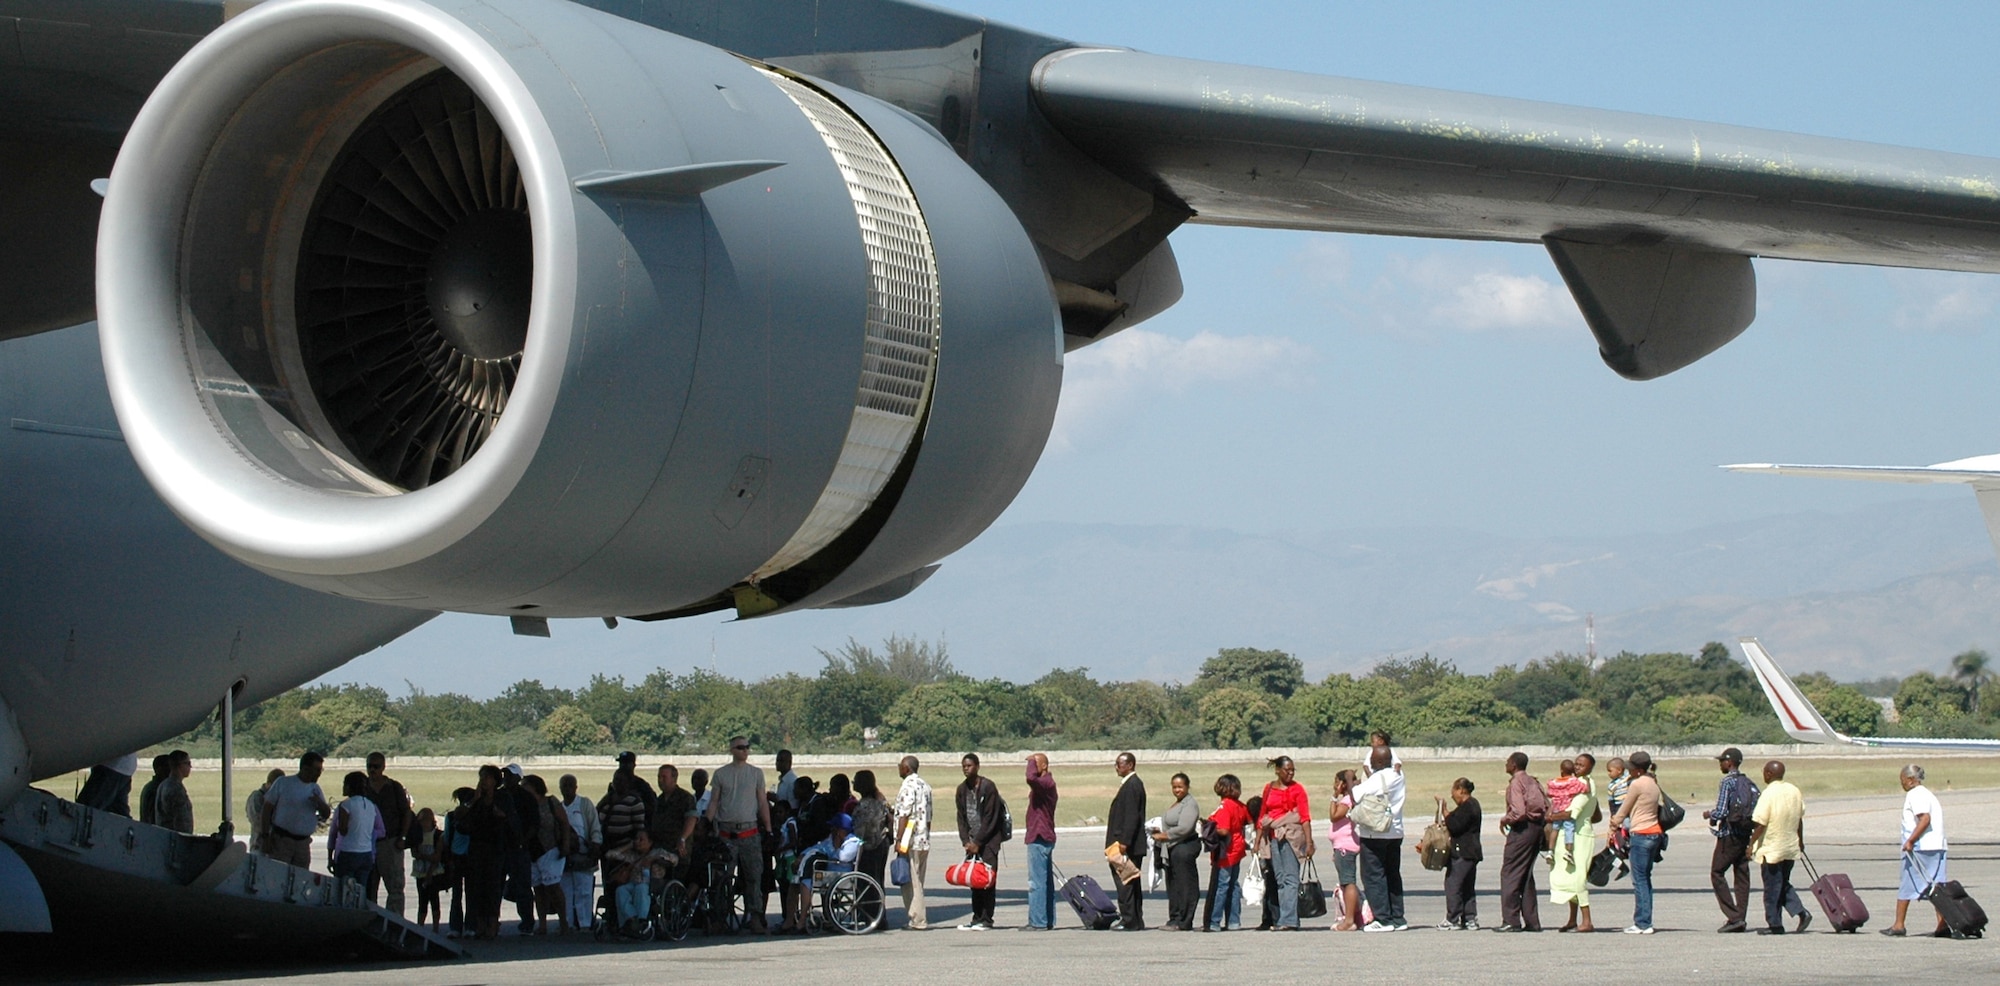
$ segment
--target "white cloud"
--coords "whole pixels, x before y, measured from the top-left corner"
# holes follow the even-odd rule
[[[1574,339],[1583,327],[1581,318],[1566,288],[1551,277],[1511,272],[1488,257],[1452,252],[1435,252],[1415,258],[1392,256],[1373,289],[1375,307],[1387,323],[1405,325],[1430,332],[1498,332],[1521,336]]]
[[[1294,254],[1291,265],[1308,300],[1343,312],[1356,327],[1426,338],[1465,333],[1494,333],[1513,337],[1571,342],[1588,335],[1568,290],[1553,273],[1543,252],[1509,244],[1440,245],[1423,253],[1389,252],[1373,272],[1357,272],[1354,256],[1340,239],[1310,242]]]
[[[1134,327],[1067,356],[1061,401],[1050,442],[1051,449],[1069,449],[1085,430],[1097,428],[1116,418],[1148,394],[1183,394],[1191,390],[1218,387],[1296,387],[1310,381],[1303,368],[1317,356],[1312,348],[1289,338],[1257,335],[1225,336],[1205,330],[1187,339]]]
[[[1905,270],[1890,270],[1887,275],[1898,301],[1892,315],[1893,323],[1898,330],[1950,333],[1974,333],[1993,326],[2000,311],[2000,285],[1991,274]]]

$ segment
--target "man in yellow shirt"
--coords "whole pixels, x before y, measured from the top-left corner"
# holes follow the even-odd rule
[[[1763,767],[1765,787],[1752,814],[1753,829],[1750,844],[1750,857],[1760,865],[1767,927],[1757,930],[1760,935],[1786,934],[1782,916],[1788,911],[1798,919],[1792,934],[1805,931],[1812,919],[1790,882],[1792,870],[1803,851],[1803,795],[1798,787],[1784,780],[1786,768],[1782,761],[1772,760]]]

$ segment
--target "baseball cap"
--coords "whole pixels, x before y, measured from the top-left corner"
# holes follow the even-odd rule
[[[1727,761],[1734,762],[1739,764],[1743,762],[1743,755],[1741,749],[1734,747],[1728,747],[1714,759],[1721,761]]]
[[[524,776],[524,771],[520,764],[516,763],[510,763],[503,769],[507,772],[511,773],[518,778]]]
[[[622,764],[636,763],[636,754],[631,751],[625,751],[618,754],[616,761]]]
[[[848,831],[852,830],[852,820],[850,814],[842,813],[834,816],[830,821],[830,825],[834,828]]]

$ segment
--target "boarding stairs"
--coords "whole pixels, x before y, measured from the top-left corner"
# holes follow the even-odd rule
[[[250,852],[242,842],[217,836],[192,836],[76,804],[39,789],[29,789],[0,811],[0,851],[18,856],[39,886],[5,889],[43,895],[56,935],[72,928],[87,935],[106,927],[147,929],[185,941],[328,942],[343,938],[364,943],[392,957],[418,959],[463,957],[458,945],[370,902],[359,885]]]

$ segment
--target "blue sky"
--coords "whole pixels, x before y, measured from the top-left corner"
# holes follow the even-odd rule
[[[1181,524],[1259,531],[1441,525],[1518,536],[1631,533],[1926,495],[1966,498],[1965,524],[1979,524],[1967,492],[1722,474],[1715,465],[1742,460],[1919,464],[2000,450],[1988,395],[2000,363],[2000,277],[1759,261],[1760,317],[1741,338],[1693,367],[1649,384],[1624,381],[1601,364],[1590,336],[1541,248],[1186,226],[1173,237],[1188,291],[1179,307],[1071,358],[1057,430],[1035,476],[1000,524],[1057,521]],[[1049,33],[1170,54],[1708,120],[2000,157],[2000,116],[1988,107],[2000,86],[2000,4],[1485,4],[996,2],[954,6]],[[711,639],[722,663],[749,674],[817,668],[811,649],[889,627],[935,638],[921,594],[866,614],[809,614],[745,626],[708,619],[606,632],[590,624],[558,623],[556,641],[515,640],[498,619],[450,617],[326,677],[488,694],[524,675],[573,685],[598,668],[629,675],[708,661]],[[955,636],[962,665],[999,665],[1003,658]],[[468,678],[473,653],[490,669]]]

